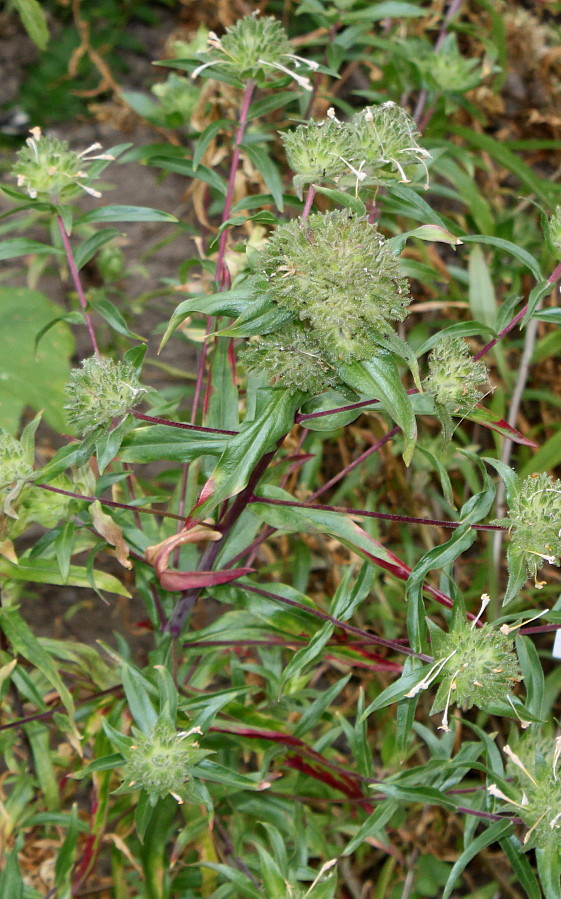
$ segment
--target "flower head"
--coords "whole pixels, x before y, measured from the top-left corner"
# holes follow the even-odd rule
[[[135,368],[128,363],[116,362],[109,359],[101,359],[90,357],[82,362],[82,368],[72,370],[66,390],[68,400],[65,406],[68,422],[82,434],[86,434],[103,425],[109,425],[114,418],[122,417],[135,405],[139,402],[146,390],[141,386]]]
[[[475,87],[481,80],[483,76],[479,59],[470,59],[462,55],[459,50],[455,34],[448,34],[438,50],[422,53],[417,64],[427,84],[432,88],[445,94],[454,93],[463,93]]]
[[[335,211],[324,215],[316,214],[303,221],[296,220],[282,225],[274,232],[268,244],[258,256],[254,281],[256,288],[270,296],[280,306],[293,312],[312,329],[314,339],[320,347],[325,361],[335,365],[355,359],[368,359],[372,354],[377,340],[393,330],[393,323],[401,321],[406,317],[409,298],[406,281],[399,271],[399,263],[387,246],[376,226],[342,211]]]
[[[448,711],[451,703],[466,710],[474,706],[485,709],[499,702],[503,703],[512,691],[513,686],[522,680],[517,657],[514,652],[513,639],[488,622],[478,629],[475,624],[489,601],[489,596],[483,594],[481,612],[473,622],[460,621],[447,633],[435,628],[431,636],[435,662],[430,670],[421,681],[405,695],[413,697],[436,681],[440,683],[430,714],[445,710],[441,729],[448,731]]]
[[[43,136],[39,127],[32,129],[24,147],[17,154],[18,160],[12,169],[12,174],[16,177],[18,186],[24,187],[32,199],[41,199],[56,202],[65,194],[73,193],[78,187],[95,197],[100,197],[101,193],[89,185],[90,176],[87,170],[87,163],[96,160],[111,160],[115,158],[108,154],[91,155],[92,151],[98,151],[102,145],[95,143],[80,153],[70,150],[67,142],[50,136]]]
[[[443,336],[430,354],[428,362],[429,373],[423,384],[424,390],[433,396],[437,404],[444,406],[450,411],[473,408],[483,397],[489,388],[487,369],[483,360],[474,361],[464,340],[456,337]]]
[[[24,480],[30,476],[33,472],[33,461],[29,459],[29,455],[19,441],[2,429],[0,429],[0,489],[11,487],[15,482]]]
[[[353,156],[353,138],[349,128],[346,124],[330,119],[324,121],[301,124],[292,131],[284,132],[282,136],[287,156],[288,164],[295,174],[294,186],[298,196],[302,197],[302,189],[304,185],[315,182],[331,181],[336,183],[349,173],[349,166],[343,161]]]
[[[561,256],[561,206],[557,205],[551,217],[548,219],[548,226],[547,230],[550,242],[556,255]]]
[[[164,798],[168,793],[182,801],[186,785],[191,777],[190,769],[199,761],[210,754],[208,750],[201,750],[195,736],[201,733],[199,728],[178,732],[165,715],[158,720],[149,736],[133,728],[134,738],[126,752],[126,760],[123,770],[123,785],[117,792],[122,793],[142,789],[155,798]]]
[[[401,183],[407,183],[411,180],[409,166],[420,164],[426,169],[426,159],[430,158],[430,154],[417,143],[419,135],[414,122],[405,109],[389,101],[379,106],[366,108],[352,117],[351,123],[354,139],[354,166],[361,165],[371,181],[378,184],[396,177]],[[428,187],[428,174],[425,186]]]
[[[507,773],[510,781],[509,790],[520,797],[515,799],[507,795],[494,784],[488,786],[488,793],[514,806],[517,814],[528,828],[523,840],[524,846],[528,848],[535,847],[546,851],[561,852],[561,781],[558,777],[557,766],[559,757],[560,739],[552,740],[528,735],[520,743],[515,753],[507,744],[503,750],[508,759]]]
[[[280,22],[273,17],[260,17],[256,14],[243,17],[228,28],[221,40],[213,31],[208,34],[209,49],[204,62],[191,74],[194,79],[205,70],[211,68],[230,76],[242,83],[251,79],[259,86],[264,86],[267,82],[284,75],[289,76],[306,90],[311,90],[312,86],[308,77],[302,76],[293,70],[303,65],[311,69],[317,68],[317,64],[294,55],[286,32]]]
[[[240,359],[248,370],[261,372],[277,386],[294,391],[300,391],[317,394],[338,382],[332,367],[323,357],[321,348],[311,333],[298,323],[290,323],[273,334],[255,337],[248,341],[240,354]]]
[[[540,473],[523,479],[516,478],[514,485],[508,492],[508,514],[500,523],[509,525],[510,535],[509,554],[524,562],[528,576],[536,578],[538,572],[545,562],[558,566],[561,564],[561,482],[544,473]]]

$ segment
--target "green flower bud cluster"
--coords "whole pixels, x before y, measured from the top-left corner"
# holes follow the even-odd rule
[[[210,754],[208,750],[202,750],[194,738],[200,732],[199,728],[184,732],[178,732],[169,720],[164,716],[158,720],[149,736],[133,728],[134,738],[126,752],[126,762],[123,769],[123,785],[117,792],[121,793],[142,789],[155,798],[162,798],[169,793],[180,799],[187,783],[191,778],[190,769],[202,759]]]
[[[364,219],[351,216],[345,211],[335,211],[325,214],[314,214],[305,221],[297,220],[281,225],[257,259],[254,286],[259,293],[269,295],[277,305],[291,312],[310,327],[314,343],[310,350],[313,355],[318,347],[323,360],[320,366],[325,372],[340,363],[370,358],[377,339],[392,331],[392,323],[401,321],[406,317],[409,298],[406,279],[400,274],[398,261],[387,246],[377,227]]]
[[[108,154],[91,155],[91,151],[100,149],[101,145],[95,143],[80,153],[70,150],[67,142],[48,136],[43,136],[40,128],[32,128],[24,147],[17,154],[18,160],[12,169],[12,174],[16,177],[18,186],[24,188],[32,199],[39,199],[57,202],[64,196],[75,192],[78,187],[95,197],[100,197],[101,193],[89,185],[89,176],[86,163],[99,159],[111,160],[115,158]]]
[[[523,479],[517,478],[514,487],[508,490],[508,515],[499,522],[509,526],[511,542],[509,550],[523,559],[529,576],[536,578],[537,573],[545,562],[558,566],[561,564],[561,482],[544,473],[540,473]]]
[[[475,87],[483,79],[479,59],[468,59],[460,53],[455,34],[449,34],[436,52],[432,51],[423,53],[419,57],[417,64],[427,84],[433,89],[446,94],[455,93],[463,93]]]
[[[509,793],[515,793],[516,797],[508,795],[495,784],[491,784],[488,788],[490,795],[503,800],[515,807],[516,813],[528,828],[523,840],[524,849],[537,848],[546,852],[557,853],[561,852],[561,778],[557,772],[559,758],[561,754],[561,738],[547,741],[530,736],[520,742],[516,753],[507,745],[503,750],[508,759],[507,772],[509,781],[505,786]]]
[[[498,703],[503,703],[515,684],[522,680],[518,660],[514,651],[513,639],[508,636],[508,629],[501,631],[488,622],[479,628],[463,621],[448,633],[434,629],[431,638],[435,661],[430,671],[406,696],[413,697],[436,681],[440,683],[430,714],[435,714],[444,710],[444,716],[440,730],[448,731],[448,712],[450,705],[454,704],[464,709],[475,707],[486,709]]]
[[[318,394],[330,386],[336,386],[337,379],[332,368],[323,358],[321,346],[303,326],[297,323],[291,323],[273,334],[251,338],[240,352],[240,360],[249,371],[258,371],[264,373],[269,380],[280,385],[289,390],[308,392],[312,394]]]
[[[486,365],[482,360],[474,360],[465,341],[458,337],[443,336],[430,354],[428,362],[429,373],[423,384],[423,389],[434,397],[436,403],[445,407],[451,411],[458,409],[472,409],[488,391],[490,387]]]
[[[294,187],[301,198],[304,185],[314,182],[330,181],[342,188],[381,184],[395,179],[408,184],[413,173],[412,167],[420,164],[426,169],[426,161],[431,155],[418,144],[418,134],[414,121],[402,107],[389,101],[378,106],[367,107],[353,116],[349,122],[338,122],[332,109],[328,112],[328,121],[303,124],[282,136],[290,166],[295,173]]]
[[[153,94],[159,98],[161,106],[161,111],[168,120],[169,127],[179,127],[189,123],[200,94],[199,90],[189,79],[172,72],[165,81],[155,84],[151,89]]]
[[[67,402],[64,407],[66,411],[68,423],[83,436],[101,426],[107,426],[116,418],[121,418],[135,405],[139,402],[146,391],[141,385],[134,367],[128,363],[116,362],[109,359],[101,359],[90,357],[82,362],[82,368],[73,370],[66,388]]]
[[[272,17],[260,17],[256,15],[248,15],[238,20],[234,25],[229,27],[221,40],[213,31],[208,34],[209,51],[204,56],[204,62],[191,74],[194,79],[205,70],[214,67],[217,72],[236,79],[241,83],[252,80],[259,86],[263,86],[272,80],[287,75],[307,90],[311,90],[312,86],[308,78],[297,74],[289,66],[299,67],[303,65],[311,69],[319,68],[317,64],[294,55],[287,33],[279,21]]]

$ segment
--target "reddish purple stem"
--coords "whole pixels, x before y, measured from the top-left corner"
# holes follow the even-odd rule
[[[97,358],[101,358],[90,315],[87,311],[87,301],[82,286],[80,278],[68,236],[65,229],[63,221],[60,215],[56,215],[56,219],[62,239],[70,271],[83,313],[94,352]]]

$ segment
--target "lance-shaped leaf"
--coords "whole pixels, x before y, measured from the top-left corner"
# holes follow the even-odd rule
[[[404,449],[403,456],[405,463],[409,465],[414,451],[417,434],[416,420],[411,400],[401,380],[395,359],[388,353],[383,352],[367,361],[355,362],[340,366],[337,372],[344,382],[365,396],[372,396],[379,400],[385,410],[402,430],[404,439]]]
[[[241,492],[247,486],[258,463],[268,454],[274,452],[280,442],[292,428],[294,421],[294,415],[302,400],[303,394],[282,389],[263,389],[258,392],[258,401],[254,420],[243,423],[239,433],[230,439],[211,476],[203,488],[199,501],[192,511],[190,517],[203,518],[222,501]]]

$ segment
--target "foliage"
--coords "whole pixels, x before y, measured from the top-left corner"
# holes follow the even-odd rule
[[[229,23],[201,22],[161,66],[172,70],[151,95],[125,91],[121,99],[163,132],[155,145],[77,151],[34,127],[1,188],[7,204],[0,258],[28,262],[39,282],[51,256],[72,279],[74,308],[51,307],[43,294],[8,286],[0,293],[6,309],[22,306],[17,345],[38,351],[14,407],[0,407],[0,574],[0,695],[4,706],[0,893],[15,896],[106,894],[149,899],[263,897],[302,899],[491,896],[520,889],[531,899],[560,896],[559,671],[549,661],[551,634],[560,625],[555,572],[561,557],[558,480],[546,472],[561,462],[555,383],[560,316],[552,291],[559,278],[560,188],[534,170],[533,143],[510,147],[494,136],[486,115],[501,98],[508,20],[486,3],[443,12],[438,4],[303,0],[285,30],[276,5]],[[151,387],[145,322],[137,323],[116,223],[154,222],[164,242],[194,233],[192,253],[161,285],[160,352],[176,382]],[[132,596],[141,606],[148,649],[142,652],[127,628],[96,644],[45,636],[34,616],[43,584],[101,603]],[[102,170],[130,159],[187,178],[194,208],[187,223],[156,209],[98,202],[84,214],[75,200],[99,201]],[[45,457],[37,437],[40,414],[16,432],[23,405],[43,409],[50,426],[78,433]],[[68,374],[71,325],[92,345],[87,357]],[[40,848],[52,862],[48,880],[27,876]],[[96,265],[102,286],[87,287],[84,266]],[[88,619],[88,603],[77,601],[68,615]],[[100,353],[100,324],[112,338]],[[62,413],[60,370],[67,384]],[[343,87],[358,72],[360,88]]]

